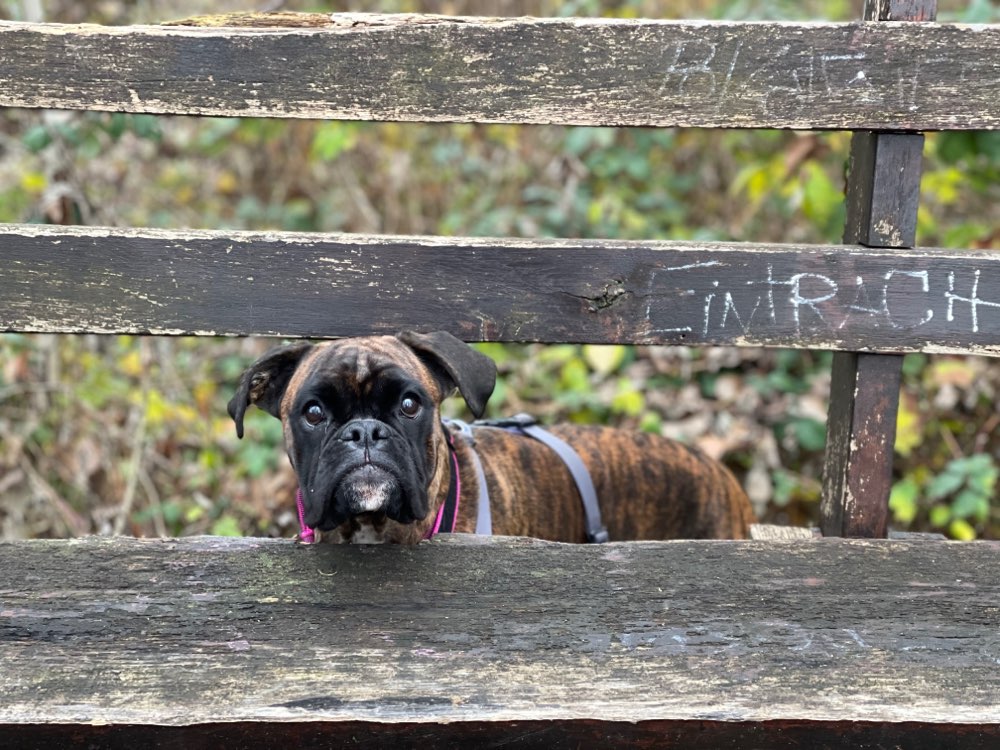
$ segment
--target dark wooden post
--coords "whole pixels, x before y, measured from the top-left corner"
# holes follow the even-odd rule
[[[888,501],[892,480],[893,453],[901,376],[902,356],[838,351],[833,364],[820,525],[824,536],[886,537],[888,523]],[[844,243],[883,248],[909,248],[914,246],[920,183],[923,135],[919,133],[899,133],[859,131],[852,138],[847,193],[847,215]],[[864,19],[870,21],[933,21],[936,14],[936,0],[865,0]]]

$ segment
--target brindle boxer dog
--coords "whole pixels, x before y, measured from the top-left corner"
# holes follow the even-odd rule
[[[242,439],[244,411],[252,403],[282,420],[287,452],[303,493],[306,525],[332,534],[334,541],[417,543],[427,535],[449,490],[451,457],[438,406],[457,389],[475,416],[481,416],[496,383],[495,363],[448,333],[421,334],[405,332],[395,336],[345,339],[317,345],[301,342],[279,347],[265,354],[244,373],[228,409]],[[592,478],[611,540],[690,538],[745,538],[753,518],[747,496],[729,470],[697,450],[659,436],[602,427],[560,426],[549,430],[577,450]],[[528,536],[564,542],[585,542],[585,518],[580,496],[566,466],[551,449],[533,438],[490,427],[475,427],[475,447],[484,468],[495,534]],[[454,440],[462,491],[455,531],[471,532],[475,529],[478,489],[470,448],[464,440]]]

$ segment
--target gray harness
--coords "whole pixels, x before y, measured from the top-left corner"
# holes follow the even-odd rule
[[[564,441],[538,426],[534,418],[526,414],[519,414],[509,418],[475,421],[471,425],[460,420],[443,419],[444,427],[454,426],[466,441],[475,471],[479,490],[479,502],[477,512],[476,535],[492,535],[489,493],[482,464],[476,451],[472,427],[490,427],[499,428],[535,439],[552,449],[565,464],[575,483],[585,511],[587,541],[591,543],[603,543],[609,541],[608,533],[602,522],[597,495],[591,477],[578,453]]]

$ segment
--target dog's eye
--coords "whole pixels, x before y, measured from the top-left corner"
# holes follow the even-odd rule
[[[408,395],[402,399],[400,406],[400,412],[405,416],[412,419],[416,417],[420,410],[420,403],[414,396]]]
[[[307,423],[313,426],[315,426],[325,421],[326,417],[325,413],[322,407],[318,402],[314,401],[307,403],[303,411],[303,416]]]

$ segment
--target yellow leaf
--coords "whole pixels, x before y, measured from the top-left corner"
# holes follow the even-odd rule
[[[952,384],[960,388],[966,388],[972,385],[976,377],[974,369],[968,362],[962,359],[938,359],[932,363],[928,369],[927,376],[936,385]]]
[[[964,541],[970,541],[976,539],[976,533],[974,528],[966,520],[956,519],[949,526],[949,535],[954,539]]]
[[[229,171],[223,171],[218,177],[216,181],[216,189],[220,192],[226,194],[231,194],[236,192],[239,187],[239,180],[233,172]]]
[[[754,172],[747,183],[747,194],[750,200],[755,202],[761,199],[768,191],[771,184],[766,169],[762,168]]]
[[[495,143],[499,143],[508,149],[513,150],[517,148],[522,129],[516,126],[504,125],[487,125],[486,132],[488,138]]]
[[[177,190],[175,194],[175,199],[178,204],[183,205],[191,204],[195,196],[195,190],[189,185],[182,185]]]
[[[623,364],[626,354],[625,346],[609,345],[583,345],[582,352],[584,359],[593,371],[605,376],[616,371]]]
[[[207,413],[211,410],[217,391],[216,383],[206,380],[198,383],[193,390],[193,396],[199,410],[203,413]]]
[[[27,172],[20,177],[21,188],[27,192],[34,194],[39,194],[45,189],[47,182],[45,175],[37,172]]]
[[[604,211],[603,203],[599,200],[593,200],[588,204],[587,211],[587,222],[593,225],[598,225],[601,221]]]
[[[913,404],[913,399],[906,394],[902,394],[900,398],[896,429],[895,450],[902,456],[908,456],[922,441],[922,427],[919,414]]]
[[[158,391],[152,390],[148,395],[146,403],[146,414],[149,424],[153,427],[161,426],[166,420],[168,410],[166,402]]]
[[[140,353],[137,349],[126,353],[119,361],[119,366],[123,373],[131,377],[137,377],[141,375],[143,370]]]
[[[179,404],[174,410],[175,419],[182,423],[193,423],[199,421],[201,417],[198,411],[188,404]]]

